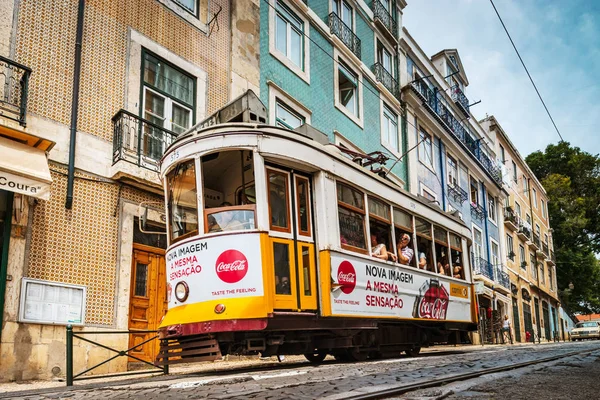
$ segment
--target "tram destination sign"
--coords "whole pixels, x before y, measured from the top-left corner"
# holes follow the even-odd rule
[[[238,298],[263,295],[262,261],[260,251],[260,238],[258,234],[245,234],[242,241],[239,236],[222,236],[211,238],[191,240],[174,247],[167,252],[166,259],[167,286],[169,309],[184,304],[190,304],[207,301],[231,298]],[[189,290],[189,296],[183,303],[179,302],[173,292],[179,282],[185,282]]]
[[[370,317],[391,317],[462,321],[469,322],[471,318],[470,307],[470,297],[467,283],[457,283],[438,275],[430,274],[411,267],[399,267],[373,260],[369,260],[344,254],[332,253],[331,260],[331,275],[333,286],[330,296],[332,315],[350,315]]]

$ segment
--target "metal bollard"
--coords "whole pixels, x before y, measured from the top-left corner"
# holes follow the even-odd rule
[[[67,334],[66,341],[66,382],[67,386],[73,386],[73,329],[72,325],[67,325],[66,334]]]

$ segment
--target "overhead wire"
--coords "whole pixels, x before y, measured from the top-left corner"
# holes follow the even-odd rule
[[[533,86],[538,96],[550,119],[555,129],[559,136],[561,141],[565,141],[564,140],[552,116],[541,95],[532,77],[521,56],[510,34],[507,29],[505,24],[500,15],[493,1],[494,0],[489,0],[508,37],[515,51]]]

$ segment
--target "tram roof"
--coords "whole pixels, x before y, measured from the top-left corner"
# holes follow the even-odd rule
[[[410,199],[446,217],[468,229],[468,225],[461,219],[451,213],[445,212],[435,205],[409,192],[391,180],[384,178],[347,158],[340,149],[328,140],[325,134],[306,124],[298,130],[291,130],[286,128],[265,124],[243,123],[236,122],[213,125],[199,129],[195,127],[177,138],[166,150],[161,163],[164,162],[166,156],[173,149],[202,138],[226,135],[247,134],[266,134],[287,139],[313,147],[342,163],[346,164],[356,171],[369,177],[401,193]],[[305,125],[309,126],[308,130]]]

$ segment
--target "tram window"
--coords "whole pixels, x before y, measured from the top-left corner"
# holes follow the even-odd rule
[[[451,253],[452,273],[452,277],[460,279],[465,279],[462,252],[462,242],[460,236],[450,233],[450,249]]]
[[[172,171],[167,176],[168,203],[169,225],[170,237],[172,242],[197,232],[198,227],[197,208],[197,197],[196,180],[194,160],[190,160],[180,164]]]
[[[364,198],[362,193],[338,182],[337,187],[338,211],[340,234],[340,241],[343,248],[364,253],[366,252],[365,227],[365,219]]]
[[[388,205],[381,201],[369,196],[368,200],[370,237],[372,244],[371,252],[372,256],[385,260],[396,261],[396,257],[394,253],[394,247],[392,243],[391,229],[390,208]]]
[[[275,286],[276,294],[287,295],[291,294],[290,277],[290,258],[289,245],[284,243],[274,242],[273,245],[274,265],[275,275]]]
[[[301,246],[302,256],[303,276],[304,296],[311,296],[312,294],[311,282],[310,269],[310,251],[308,246]]]
[[[440,227],[434,225],[434,238],[436,259],[437,265],[437,272],[443,275],[450,276],[451,272],[448,248],[448,232]]]
[[[290,232],[289,215],[288,184],[288,175],[282,172],[268,170],[269,209],[271,222],[270,227],[272,230]]]
[[[205,233],[255,229],[255,201],[254,174],[252,152],[245,150],[231,150],[206,155],[202,157],[204,211]]]
[[[417,260],[419,269],[424,269],[436,272],[433,264],[432,249],[432,243],[431,224],[423,219],[415,218],[415,227],[417,238]]]
[[[309,182],[306,178],[296,177],[296,187],[298,210],[298,227],[300,235],[311,236],[310,221],[309,189]]]
[[[394,208],[393,213],[396,243],[396,249],[398,257],[398,262],[416,267],[417,265],[417,257],[414,256],[414,244],[412,240],[413,236],[413,219],[412,215],[400,209]],[[400,256],[401,252],[405,258],[406,257],[411,258],[407,263],[403,262]],[[402,243],[402,239],[405,234],[408,235],[408,243]],[[403,246],[409,247],[407,250],[402,251]]]

